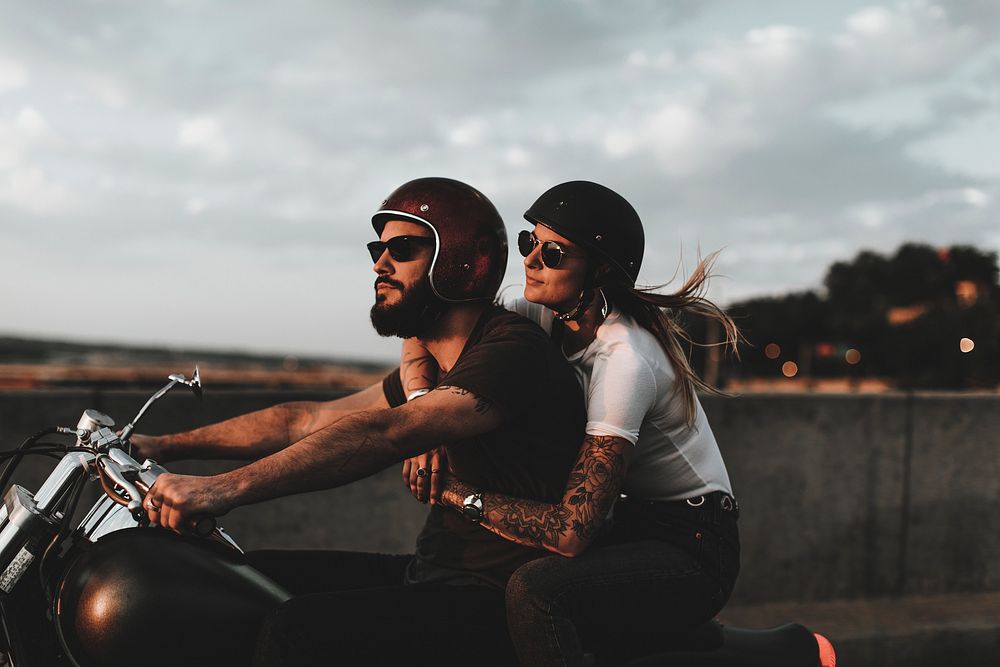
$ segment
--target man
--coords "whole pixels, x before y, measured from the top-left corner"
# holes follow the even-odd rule
[[[391,194],[371,221],[381,240],[368,244],[377,274],[371,320],[380,335],[418,336],[441,369],[440,385],[418,401],[407,403],[397,369],[380,384],[329,403],[288,403],[183,434],[134,439],[143,454],[155,458],[216,457],[257,459],[246,466],[212,477],[161,475],[144,501],[151,520],[180,533],[198,516],[220,516],[235,507],[286,495],[343,485],[443,443],[453,472],[476,486],[554,503],[560,496],[582,437],[585,416],[580,388],[561,354],[535,325],[492,304],[506,264],[506,236],[500,215],[484,195],[466,184],[440,177],[409,181]],[[432,507],[412,558],[370,554],[265,552],[250,560],[296,595],[266,621],[257,656],[260,664],[325,664],[337,658],[344,662],[505,662],[513,659],[505,643],[503,587],[514,569],[544,552],[511,543],[475,525],[484,508],[477,492],[467,499],[465,516],[440,506]]]

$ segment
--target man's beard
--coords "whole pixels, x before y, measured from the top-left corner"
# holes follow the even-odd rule
[[[403,288],[401,284],[386,277],[381,277],[375,280],[376,286],[381,282],[387,283],[400,291],[402,296],[399,302],[391,306],[377,301],[372,307],[370,313],[371,323],[379,335],[387,337],[394,336],[405,338],[420,336],[426,332],[429,326],[437,320],[440,314],[437,298],[432,292],[428,276],[410,288]]]

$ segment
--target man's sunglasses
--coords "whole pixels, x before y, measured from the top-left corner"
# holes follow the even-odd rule
[[[398,262],[406,262],[414,259],[416,246],[422,244],[432,244],[436,241],[433,237],[410,236],[396,236],[384,242],[378,240],[367,243],[367,248],[371,256],[372,262],[377,262],[387,249],[391,258]]]
[[[564,257],[583,256],[579,254],[565,249],[556,241],[541,241],[536,237],[532,231],[522,230],[518,236],[518,248],[522,257],[528,257],[539,244],[541,245],[540,257],[544,266],[548,268],[558,268]]]

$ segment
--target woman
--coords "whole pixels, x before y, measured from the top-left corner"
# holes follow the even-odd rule
[[[714,617],[729,598],[739,567],[738,512],[725,466],[695,389],[710,389],[690,367],[680,341],[689,340],[676,320],[687,312],[721,322],[731,348],[737,344],[739,333],[729,316],[703,297],[712,259],[704,260],[679,291],[669,296],[634,288],[645,245],[641,221],[630,203],[612,190],[591,182],[577,181],[559,184],[542,195],[524,215],[535,229],[521,232],[517,241],[525,266],[525,298],[506,305],[547,329],[576,369],[588,402],[587,434],[560,503],[551,504],[505,496],[449,476],[437,453],[404,462],[403,475],[418,498],[454,507],[499,536],[560,554],[530,562],[514,573],[506,588],[509,629],[523,665],[583,664],[584,646],[608,658],[624,658],[621,646],[638,653],[651,649],[667,629],[690,629]],[[404,371],[425,355],[408,343],[404,348]],[[412,397],[420,393],[418,373],[402,378]],[[613,505],[613,521],[605,522]]]

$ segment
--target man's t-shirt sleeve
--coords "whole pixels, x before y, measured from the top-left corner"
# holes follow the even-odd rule
[[[388,403],[393,408],[398,407],[406,403],[406,397],[402,387],[400,375],[400,369],[397,367],[384,377],[382,384],[383,392]]]
[[[528,415],[533,410],[537,411],[540,405],[536,393],[549,373],[547,347],[551,344],[542,330],[526,322],[490,333],[462,355],[454,368],[441,381],[441,385],[459,387],[488,400],[502,411],[505,421]]]

